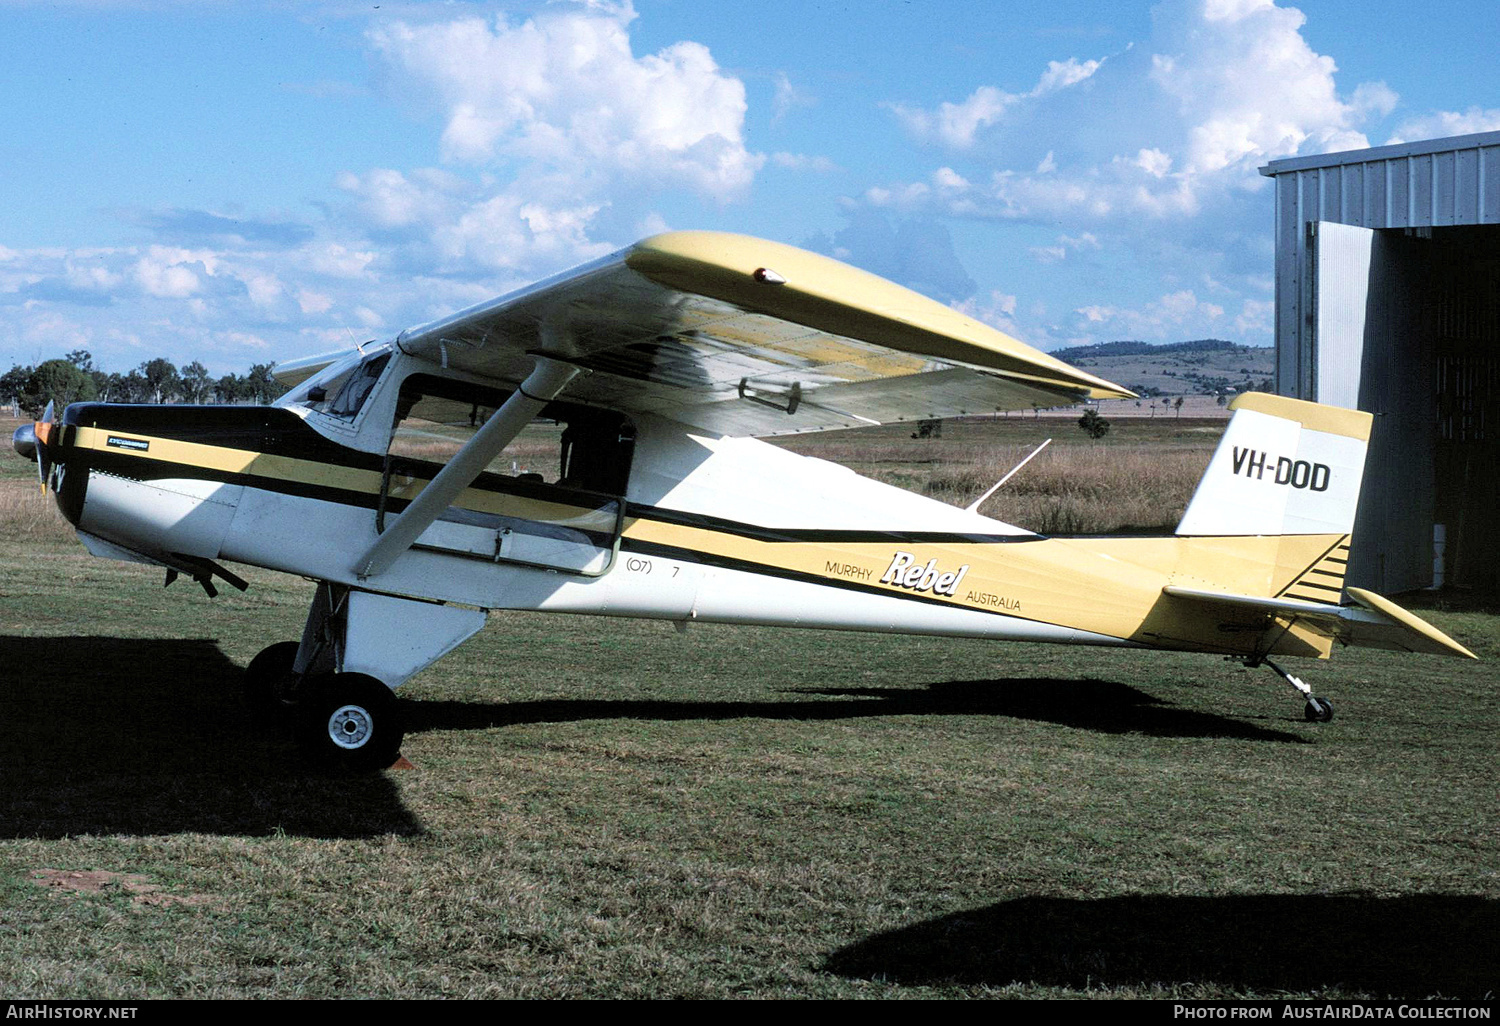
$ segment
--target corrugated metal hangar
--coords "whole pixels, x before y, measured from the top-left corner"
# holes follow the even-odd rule
[[[1391,593],[1439,584],[1495,590],[1500,583],[1500,392],[1500,131],[1480,134],[1276,161],[1260,170],[1275,181],[1277,389],[1281,394],[1370,411],[1376,415],[1348,582]]]

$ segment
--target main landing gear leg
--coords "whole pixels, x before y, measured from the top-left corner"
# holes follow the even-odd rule
[[[484,626],[485,611],[354,590],[330,583],[319,584],[301,642],[273,645],[256,658],[247,672],[247,695],[255,702],[284,709],[293,717],[300,746],[313,760],[358,772],[372,772],[388,767],[397,760],[405,733],[401,708],[393,693],[397,686],[456,647]]]
[[[1333,719],[1333,708],[1327,700],[1313,695],[1310,686],[1300,679],[1268,659],[1258,660],[1268,666],[1302,694],[1307,699],[1303,714],[1308,722],[1325,723]],[[1247,662],[1247,666],[1255,666],[1256,662]]]

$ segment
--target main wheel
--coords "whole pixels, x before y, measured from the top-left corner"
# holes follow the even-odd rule
[[[300,643],[293,641],[274,643],[261,651],[246,668],[243,684],[243,692],[247,706],[258,715],[268,718],[282,717],[296,705],[299,679],[292,669]]]
[[[301,743],[310,757],[319,762],[344,768],[354,772],[372,772],[392,766],[399,755],[404,733],[398,701],[391,690],[379,680],[363,674],[348,673],[327,675],[311,678],[304,682],[298,710]]]
[[[1329,722],[1333,717],[1333,708],[1327,700],[1314,696],[1310,696],[1304,708],[1305,719],[1310,722],[1323,723]]]

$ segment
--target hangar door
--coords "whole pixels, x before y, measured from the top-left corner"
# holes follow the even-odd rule
[[[1354,536],[1349,583],[1394,593],[1434,584],[1434,524],[1442,525],[1445,538],[1442,566],[1445,585],[1494,591],[1500,584],[1500,532],[1494,531],[1494,510],[1500,507],[1500,228],[1490,225],[1373,230],[1319,221],[1309,238],[1310,291],[1304,298],[1312,341],[1300,372],[1317,400],[1375,413],[1364,494]]]
[[[1425,241],[1397,231],[1371,229],[1320,221],[1311,227],[1309,309],[1313,343],[1307,355],[1315,400],[1375,414],[1361,505],[1354,532],[1348,583],[1391,593],[1429,586],[1432,580],[1432,527],[1434,520],[1434,471],[1433,360],[1422,329]]]

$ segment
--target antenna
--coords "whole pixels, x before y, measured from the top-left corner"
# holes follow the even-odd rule
[[[990,497],[1003,485],[1044,449],[1048,446],[1053,439],[1049,438],[1043,442],[1034,450],[1024,458],[995,484],[981,496],[966,508],[966,512],[976,512],[979,506]]]

